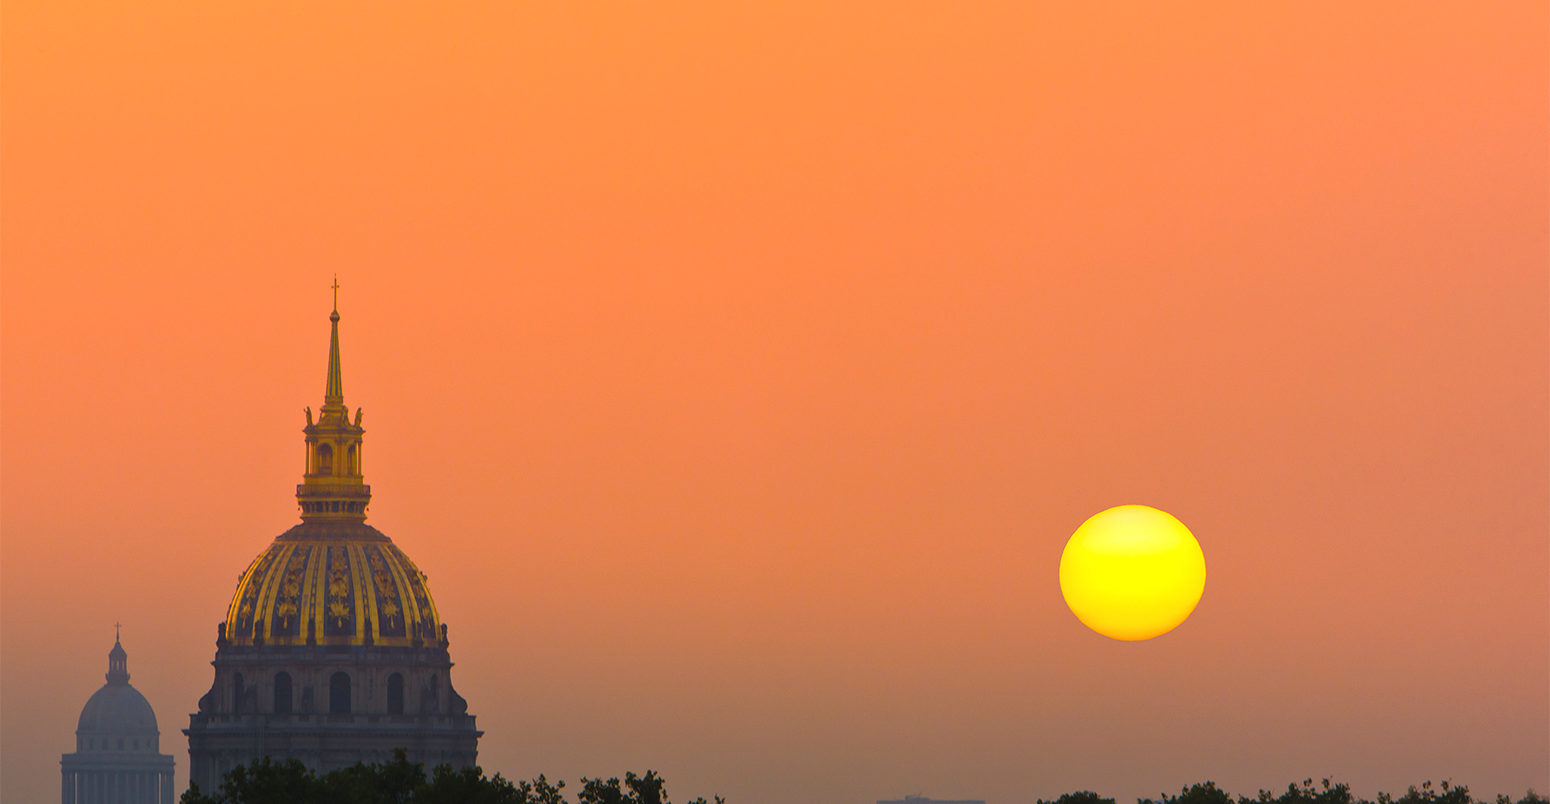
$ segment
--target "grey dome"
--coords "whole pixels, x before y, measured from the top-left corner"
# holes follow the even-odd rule
[[[117,640],[109,654],[109,665],[106,684],[92,695],[82,710],[78,723],[77,736],[155,737],[159,734],[154,713],[148,701],[128,683],[127,654]]]
[[[78,733],[108,736],[143,737],[153,737],[159,734],[155,716],[151,706],[144,696],[126,682],[110,682],[94,693],[83,708],[78,723]]]

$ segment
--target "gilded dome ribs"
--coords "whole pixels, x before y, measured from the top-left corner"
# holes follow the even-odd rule
[[[404,613],[400,601],[399,586],[388,566],[380,546],[373,545],[363,548],[369,558],[373,583],[376,620],[379,624],[379,635],[384,638],[406,636]]]
[[[313,548],[308,545],[290,547],[290,551],[275,599],[269,635],[274,638],[295,638],[301,635],[302,592],[307,561]]]
[[[373,644],[412,646],[418,638],[422,644],[439,641],[441,623],[421,573],[401,550],[374,530],[365,527],[348,537],[335,533],[309,533],[314,526],[303,524],[276,539],[242,576],[227,615],[226,634],[233,645],[278,644],[305,645],[310,635],[316,644],[364,645],[369,629]]]
[[[324,637],[352,636],[356,633],[354,610],[354,591],[349,574],[349,559],[347,549],[342,545],[333,545],[328,550],[327,590]]]

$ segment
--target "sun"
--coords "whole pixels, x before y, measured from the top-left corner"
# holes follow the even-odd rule
[[[1079,620],[1098,633],[1119,640],[1136,641],[1150,639],[1173,630],[1189,616],[1202,596],[1206,575],[1203,552],[1197,540],[1179,520],[1165,512],[1145,505],[1124,505],[1104,510],[1085,521],[1068,540],[1060,561],[1059,580],[1063,597]]]

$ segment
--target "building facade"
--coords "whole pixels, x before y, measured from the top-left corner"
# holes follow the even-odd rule
[[[261,757],[295,758],[318,772],[391,759],[394,749],[404,749],[412,762],[463,767],[475,765],[479,732],[464,700],[451,686],[448,630],[432,601],[425,574],[384,534],[364,522],[371,493],[362,476],[363,430],[359,408],[352,419],[342,399],[337,298],[333,314],[324,402],[317,420],[306,409],[304,476],[296,490],[302,522],[278,536],[243,573],[217,635],[213,686],[201,699],[188,727],[191,781],[206,793],[217,789],[225,772]]]
[[[174,757],[159,753],[159,732],[153,710],[148,702],[129,682],[126,653],[117,637],[109,655],[106,684],[91,696],[81,713],[76,734],[76,751],[61,756],[62,804],[171,804],[174,795],[173,784]]]

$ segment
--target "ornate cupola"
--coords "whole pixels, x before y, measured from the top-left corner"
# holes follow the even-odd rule
[[[357,408],[353,423],[343,399],[339,341],[339,314],[337,308],[337,278],[334,284],[334,308],[330,316],[331,334],[325,395],[319,419],[314,423],[310,407],[306,409],[307,423],[305,427],[306,465],[303,482],[296,487],[303,521],[342,520],[364,521],[370,498],[370,486],[364,483],[361,460],[364,429],[361,425],[361,410]]]

